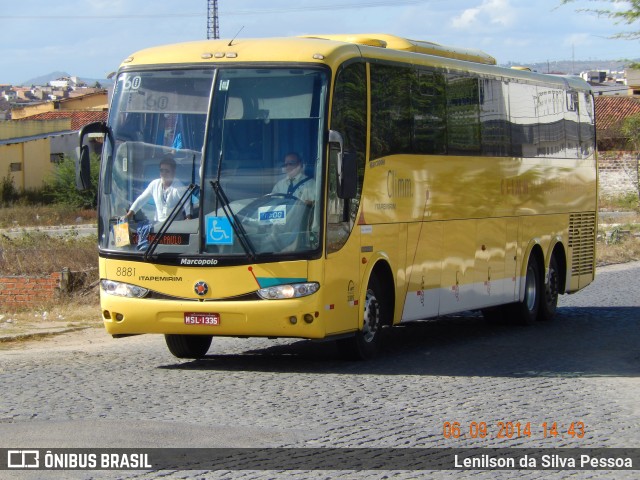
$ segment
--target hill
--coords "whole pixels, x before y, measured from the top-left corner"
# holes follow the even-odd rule
[[[28,87],[32,85],[41,86],[45,86],[51,81],[58,79],[62,77],[71,77],[72,75],[66,72],[59,71],[55,71],[48,74],[37,77],[21,82],[20,86],[26,86]],[[103,86],[111,85],[114,81],[107,79],[97,79],[79,76],[77,77],[84,82],[89,86],[93,86],[97,81]]]
[[[620,72],[624,70],[625,66],[632,62],[639,62],[640,58],[633,60],[571,60],[540,62],[531,64],[524,62],[510,61],[501,66],[509,67],[516,66],[526,66],[537,72],[545,73],[581,74],[579,73],[586,71],[603,70],[616,71]]]

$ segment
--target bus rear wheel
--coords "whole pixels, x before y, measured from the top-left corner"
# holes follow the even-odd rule
[[[369,281],[363,308],[363,328],[352,337],[337,340],[338,350],[343,358],[351,360],[366,360],[376,356],[380,348],[382,333],[382,328],[385,323],[384,315],[386,311],[382,295],[382,290],[377,277],[372,276]]]
[[[547,321],[552,320],[556,313],[557,306],[560,289],[560,274],[558,264],[555,255],[551,257],[547,279],[543,293],[543,298],[540,303],[540,308],[538,318],[541,321]]]
[[[208,335],[188,335],[166,334],[165,339],[168,349],[175,357],[183,359],[197,359],[205,356],[212,342],[212,336]]]
[[[525,291],[523,300],[513,305],[513,313],[515,317],[515,321],[520,324],[528,325],[536,321],[540,307],[543,289],[541,288],[543,284],[539,265],[534,255],[531,255],[528,262],[525,279]]]

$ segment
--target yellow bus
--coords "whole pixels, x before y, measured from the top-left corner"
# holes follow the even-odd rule
[[[594,104],[589,86],[580,79],[502,68],[486,53],[377,34],[204,41],[144,49],[125,59],[116,75],[108,122],[86,126],[80,133],[79,186],[88,183],[89,135],[104,135],[99,188],[99,262],[102,314],[107,332],[115,337],[149,333],[164,334],[169,351],[181,359],[205,356],[214,336],[283,337],[335,340],[341,352],[354,359],[375,356],[387,326],[470,310],[481,310],[487,318],[526,323],[553,318],[559,294],[572,293],[588,285],[595,276],[595,233],[597,209]]]

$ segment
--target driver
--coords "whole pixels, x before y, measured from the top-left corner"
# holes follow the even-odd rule
[[[179,180],[175,179],[176,169],[176,163],[171,154],[166,154],[160,162],[159,166],[160,178],[153,180],[133,203],[125,215],[127,219],[132,218],[137,211],[149,200],[153,198],[156,208],[154,221],[162,221],[166,220],[173,209],[179,202],[186,188]],[[189,203],[187,202],[184,207],[184,214],[187,219],[191,218],[189,210]]]
[[[283,194],[297,198],[311,207],[315,199],[314,190],[315,192],[315,181],[304,173],[303,168],[302,160],[299,154],[294,151],[285,155],[284,160],[283,171],[286,175],[286,177],[277,182],[273,188],[272,193],[277,194]]]

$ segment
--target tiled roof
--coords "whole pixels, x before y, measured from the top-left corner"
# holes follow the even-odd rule
[[[601,131],[606,130],[617,125],[623,120],[631,115],[640,114],[640,99],[627,96],[597,96],[595,99],[596,123],[597,129]]]
[[[71,118],[71,130],[79,130],[85,125],[94,122],[107,120],[108,112],[104,111],[58,111],[54,112],[45,112],[20,119],[20,121],[29,120],[49,120],[64,119]]]

